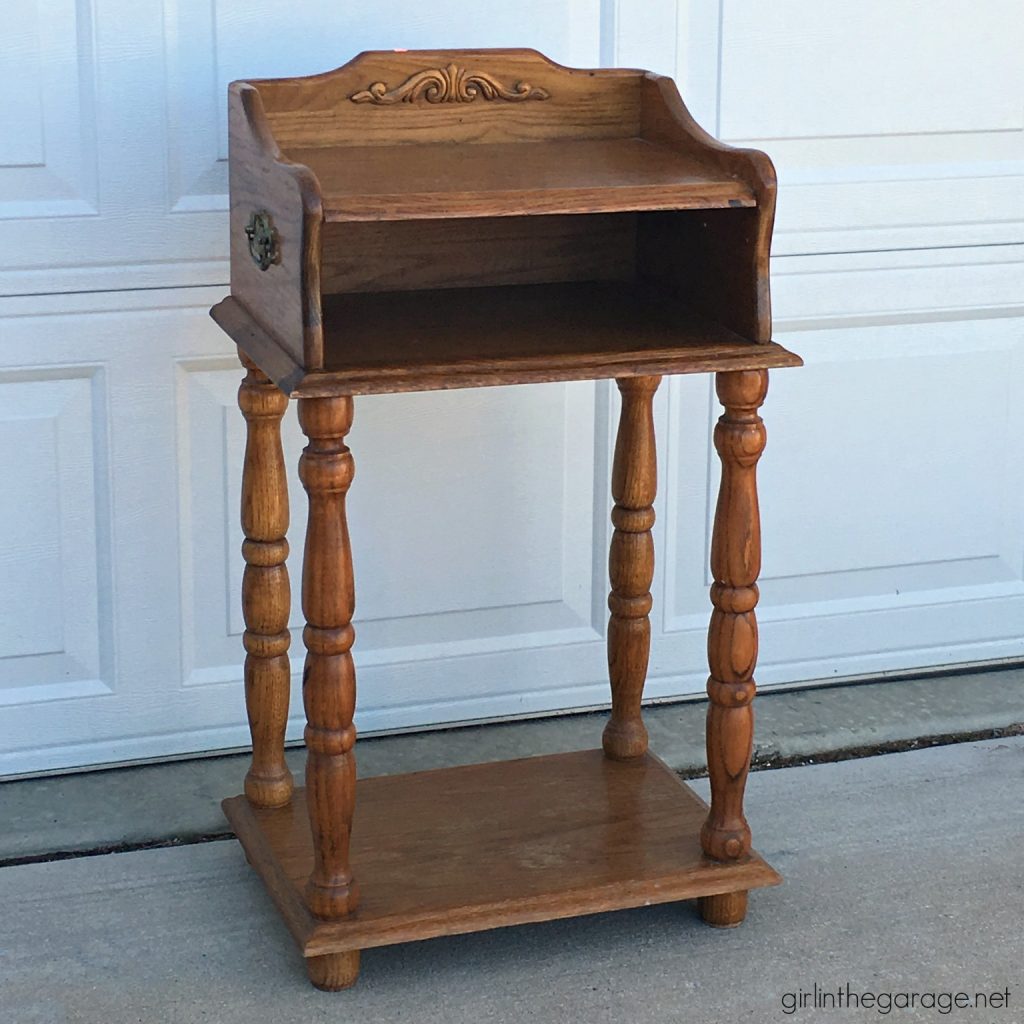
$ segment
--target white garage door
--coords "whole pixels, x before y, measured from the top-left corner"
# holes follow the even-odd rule
[[[239,375],[231,347],[205,315],[227,282],[224,92],[230,78],[323,71],[364,48],[532,45],[567,64],[637,64],[676,75],[699,121],[724,139],[764,147],[778,163],[781,186],[773,272],[777,338],[806,356],[806,369],[775,373],[765,413],[770,443],[761,469],[765,539],[762,684],[1024,655],[1024,497],[1022,460],[1024,140],[1024,26],[1017,1],[809,0],[617,0],[350,3],[258,0],[28,0],[7,13],[0,50],[0,340],[0,703],[0,773],[40,770],[243,745],[237,506],[242,432],[233,399]],[[359,726],[365,731],[591,706],[605,700],[603,643],[609,452],[616,401],[606,383],[361,399],[350,440],[359,466],[350,509],[358,597]],[[708,530],[716,470],[709,437],[715,410],[708,377],[672,379],[658,397],[661,480],[650,697],[699,693],[704,686]],[[301,551],[302,493],[294,487],[292,549]],[[286,440],[293,463],[301,442],[292,418]]]

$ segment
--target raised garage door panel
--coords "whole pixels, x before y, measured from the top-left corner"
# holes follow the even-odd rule
[[[841,0],[824,4],[802,0],[721,0],[714,85],[718,135],[727,141],[758,146],[770,152],[780,173],[780,190],[775,255],[1015,242],[1024,241],[1024,61],[1024,20],[1018,0],[991,0],[973,4],[944,0],[923,5],[915,0]],[[683,56],[707,63],[704,37],[683,40]]]
[[[1024,655],[1024,472],[1016,382],[1024,378],[1024,246],[1021,242],[1022,24],[1017,3],[671,0],[459,6],[451,0],[388,5],[178,0],[147,6],[116,0],[30,0],[5,27],[0,50],[11,89],[0,97],[0,291],[53,293],[0,300],[0,470],[11,485],[0,505],[0,527],[10,542],[0,557],[0,774],[240,746],[247,740],[242,693],[238,495],[243,428],[234,400],[239,375],[231,345],[206,316],[226,280],[223,89],[231,76],[318,71],[368,46],[532,45],[567,63],[645,66],[676,76],[700,122],[729,139],[764,146],[779,164],[781,194],[772,283],[777,337],[807,358],[805,369],[774,373],[765,412],[769,442],[760,470],[764,520],[761,685]],[[351,524],[357,575],[358,728],[361,732],[600,705],[608,700],[604,643],[610,459],[618,397],[608,383],[365,399],[356,403]],[[718,467],[710,436],[718,411],[709,377],[666,380],[655,404],[660,459],[650,698],[702,694],[706,678],[707,560]],[[289,737],[301,738],[299,569],[305,502],[293,472],[301,441],[292,412],[284,430],[293,495],[293,698]]]
[[[776,279],[779,303],[788,313],[776,336],[805,357],[804,369],[774,373],[764,411],[769,441],[759,468],[764,547],[759,620],[762,625],[758,680],[763,685],[1022,656],[1024,609],[1024,455],[1020,446],[1004,441],[1020,436],[1024,421],[1016,390],[1024,370],[1024,324],[1018,307],[1024,264],[989,263],[982,252],[974,264],[813,269],[813,260]],[[667,465],[662,475],[664,574],[664,632],[655,645],[657,662],[699,666],[710,579],[706,569],[719,467],[710,434],[719,410],[707,382],[679,379],[668,384]],[[914,307],[958,277],[965,308],[924,317]],[[817,315],[821,291],[831,295],[828,317]],[[903,310],[889,290],[893,276],[900,281]],[[974,309],[965,307],[972,282]]]
[[[245,432],[235,401],[241,370],[231,347],[207,315],[222,289],[172,290],[158,300],[143,291],[0,302],[0,336],[9,365],[0,375],[0,463],[18,499],[0,504],[4,535],[12,539],[0,575],[0,774],[238,746],[246,744],[241,653],[239,483]],[[359,729],[396,728],[598,703],[604,699],[604,554],[607,547],[608,398],[587,382],[360,399],[351,439],[359,482],[350,495],[350,521],[358,585]],[[301,613],[298,603],[306,501],[294,473],[302,443],[293,407],[284,425],[293,507],[293,680],[291,738],[301,739]],[[75,361],[75,351],[103,353],[87,366]]]
[[[533,45],[566,63],[598,63],[601,0],[521,0],[514,4],[467,4],[454,2],[339,3],[334,0],[175,0],[142,4],[129,0],[26,0],[5,5],[0,60],[5,82],[0,107],[0,295],[227,283],[226,86],[233,78],[316,73],[336,66],[363,49],[511,46]]]

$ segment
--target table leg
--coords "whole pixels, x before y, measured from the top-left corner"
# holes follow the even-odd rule
[[[252,805],[266,809],[288,804],[294,785],[283,754],[290,692],[289,632],[288,627],[291,598],[287,566],[289,507],[280,427],[289,399],[240,351],[240,359],[248,371],[239,388],[238,403],[248,426],[242,478],[241,520],[244,536],[242,551],[246,564],[241,588],[245,628],[243,639],[246,654],[244,671],[246,704],[253,749],[252,761],[243,788]]]
[[[769,386],[766,370],[718,372],[716,381],[717,393],[725,410],[714,431],[715,445],[722,462],[722,477],[714,524],[711,554],[713,608],[708,639],[710,703],[707,718],[707,754],[711,788],[711,807],[700,837],[705,854],[720,861],[737,861],[750,854],[751,832],[743,813],[743,797],[753,745],[753,700],[756,688],[753,677],[758,647],[755,607],[759,597],[756,582],[760,569],[760,529],[755,467],[765,445],[765,429],[758,412]],[[703,898],[700,912],[709,924],[727,927],[739,924],[746,914],[747,893],[743,892]]]
[[[355,798],[356,774],[354,743],[355,672],[351,651],[353,641],[354,583],[344,500],[354,474],[353,458],[344,441],[352,422],[353,404],[350,396],[299,399],[299,421],[308,441],[300,460],[300,477],[308,495],[308,522],[303,565],[302,601],[306,622],[303,636],[307,652],[303,680],[307,748],[306,793],[313,843],[314,865],[306,887],[307,904],[314,915],[325,919],[344,917],[355,909],[359,898],[349,863],[349,838]],[[358,974],[359,950],[307,959],[307,967],[314,986],[335,990],[353,985]]]
[[[661,377],[648,376],[618,379],[622,403],[615,448],[612,475],[612,495],[615,503],[611,515],[614,528],[609,557],[610,594],[607,648],[613,710],[602,735],[603,750],[610,759],[624,760],[641,756],[647,751],[648,738],[641,714],[641,702],[649,658],[651,593],[654,565],[654,549],[651,531],[655,516],[653,506],[657,483],[653,399]]]

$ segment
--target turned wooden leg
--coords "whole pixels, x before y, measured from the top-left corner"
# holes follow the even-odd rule
[[[622,403],[612,471],[612,495],[615,503],[611,515],[614,528],[609,557],[610,592],[607,649],[613,708],[601,739],[607,757],[622,761],[644,755],[649,739],[641,716],[641,701],[647,670],[650,645],[651,586],[654,568],[653,526],[655,515],[652,505],[656,494],[656,451],[653,415],[653,398],[661,377],[651,376],[618,379]]]
[[[306,794],[312,834],[314,862],[305,892],[310,912],[321,918],[341,918],[355,909],[359,896],[349,867],[349,838],[355,798],[356,768],[354,749],[355,672],[351,651],[353,641],[354,583],[344,501],[354,474],[353,458],[344,441],[352,423],[353,407],[351,396],[299,399],[299,420],[308,441],[300,460],[300,477],[308,495],[309,505],[302,584],[302,603],[306,621],[303,638],[307,650],[303,682],[307,745]],[[333,960],[310,967],[314,983],[345,977],[355,981],[357,952],[348,956],[344,972],[336,967],[341,961]]]
[[[718,860],[735,861],[748,856],[752,837],[743,813],[743,797],[753,745],[753,702],[756,686],[753,678],[758,646],[755,608],[758,598],[757,578],[760,570],[760,529],[755,467],[765,445],[765,430],[758,412],[767,392],[768,376],[764,370],[718,372],[716,388],[725,411],[715,428],[714,440],[722,462],[722,477],[713,530],[711,565],[714,581],[710,592],[713,606],[708,641],[710,703],[707,718],[707,754],[711,788],[711,807],[700,837],[705,854]],[[746,906],[745,894],[709,897],[701,905],[705,920],[713,924],[729,925],[741,922]]]
[[[280,427],[289,399],[240,351],[240,359],[248,371],[239,388],[238,402],[248,427],[242,480],[241,521],[245,539],[241,548],[246,563],[242,587],[243,614],[246,627],[243,638],[246,654],[244,671],[246,704],[253,749],[252,763],[244,782],[245,795],[254,806],[268,808],[288,804],[294,786],[284,758],[284,743],[289,704],[290,674],[288,625],[291,597],[287,566],[289,507]]]

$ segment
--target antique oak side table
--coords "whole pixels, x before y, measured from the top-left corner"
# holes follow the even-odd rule
[[[230,88],[231,294],[211,315],[237,344],[247,371],[238,398],[248,428],[242,491],[245,694],[254,752],[242,795],[224,802],[225,813],[303,953],[313,985],[336,990],[355,983],[361,948],[646,904],[698,898],[704,921],[722,927],[743,921],[748,890],[780,881],[754,850],[741,805],[752,745],[759,524],[754,471],[766,437],[758,411],[767,393],[767,369],[800,365],[799,358],[771,341],[768,262],[776,189],[773,167],[765,154],[720,145],[694,123],[671,80],[638,70],[569,70],[529,50],[364,53],[337,70],[319,76],[234,83]],[[354,395],[614,377],[623,399],[613,462],[608,655],[612,708],[599,750],[356,781],[354,750],[353,580],[344,501],[354,474],[348,436]],[[714,371],[724,412],[714,432],[723,473],[713,533],[707,748],[712,795],[710,809],[649,751],[640,708],[649,652],[656,470],[652,400],[662,374]],[[307,765],[304,790],[294,790],[283,751],[289,692],[288,500],[279,427],[292,395],[308,442],[299,463],[309,507],[302,584]]]

